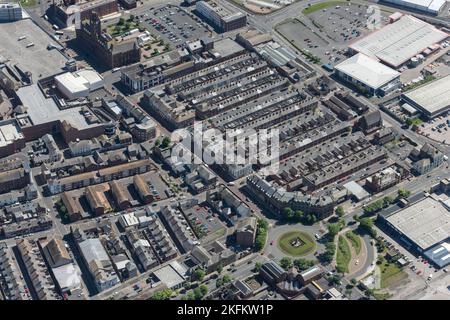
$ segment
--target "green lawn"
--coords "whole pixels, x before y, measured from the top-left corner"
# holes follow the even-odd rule
[[[315,4],[312,5],[304,9],[303,9],[302,13],[306,15],[320,10],[325,9],[331,6],[339,5],[343,4],[347,4],[347,2],[345,1],[326,1],[328,2],[323,2]]]
[[[373,297],[374,295],[375,299],[380,300],[385,300],[389,299],[392,295],[388,293],[378,292],[374,292]]]
[[[351,258],[351,251],[349,246],[347,242],[343,236],[339,236],[338,240],[338,244],[336,260],[336,268],[339,272],[344,273],[348,273],[348,266],[350,262]]]
[[[36,6],[37,2],[36,0],[21,0],[19,1],[18,1],[22,7],[32,7]]]
[[[385,288],[389,287],[397,282],[402,280],[407,277],[407,274],[395,263],[390,263],[383,259],[383,261],[381,265],[379,265],[381,276],[381,282],[380,284],[381,288]]]
[[[292,231],[284,234],[278,239],[277,243],[280,250],[289,255],[294,256],[303,256],[314,252],[315,248],[315,242],[312,237],[307,234],[303,232],[297,231]],[[292,246],[291,243],[293,241],[298,238],[304,243],[297,247]]]
[[[351,231],[349,231],[345,234],[347,238],[348,239],[349,239],[352,245],[356,252],[356,254],[359,254],[361,251],[361,238],[357,235]]]

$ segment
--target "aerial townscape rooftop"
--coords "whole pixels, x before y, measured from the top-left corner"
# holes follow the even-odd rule
[[[219,314],[214,299],[246,315],[249,305],[280,319],[281,305],[302,304],[306,300],[450,300],[450,58],[450,1],[441,0],[330,1],[324,0],[70,0],[41,1],[25,0],[0,3],[0,305],[5,300],[145,300],[164,315],[207,317]],[[156,300],[172,300],[174,304],[156,304]]]

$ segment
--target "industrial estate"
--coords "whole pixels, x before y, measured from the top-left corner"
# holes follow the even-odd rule
[[[327,1],[323,0],[23,0],[0,3],[0,300],[441,300],[450,299],[450,151],[450,1],[442,0]]]

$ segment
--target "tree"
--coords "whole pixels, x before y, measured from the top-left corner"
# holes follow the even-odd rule
[[[124,25],[125,24],[125,20],[122,18],[120,18],[118,24],[120,26]]]
[[[303,222],[303,224],[308,225],[313,225],[316,221],[317,223],[317,219],[315,215],[311,213],[309,214],[307,214]]]
[[[339,217],[340,217],[344,216],[345,212],[342,206],[338,206],[335,211],[338,216]]]
[[[195,300],[201,300],[203,297],[202,291],[201,291],[200,287],[198,287],[194,289],[193,292]]]
[[[398,199],[408,198],[411,194],[411,191],[410,191],[406,189],[399,189],[398,192]]]
[[[129,19],[127,20],[132,21],[136,18],[135,17],[134,15],[130,15]]]
[[[223,267],[222,263],[218,263],[220,264],[218,265],[216,270],[219,274],[223,271]]]
[[[189,291],[182,299],[183,300],[195,300],[195,297],[193,291]]]
[[[201,281],[199,282],[203,281],[203,280],[205,276],[205,271],[203,269],[199,268],[195,270],[192,275],[192,279],[195,281]]]
[[[171,289],[164,289],[166,290],[159,291],[153,294],[153,295],[151,298],[151,300],[167,300],[172,296],[173,292]]]
[[[232,280],[231,276],[227,275],[225,275],[222,277],[217,279],[216,282],[216,287],[218,287],[218,288],[226,284],[231,282]]]
[[[368,289],[370,288],[366,289],[364,293],[365,293],[366,296],[370,298],[370,297],[374,295],[374,290],[372,289]]]
[[[327,242],[325,245],[325,252],[320,255],[319,257],[322,262],[326,264],[331,262],[333,259],[335,254],[336,248],[334,242]]]
[[[202,295],[202,297],[206,296],[206,295],[208,292],[208,287],[205,285],[203,284],[199,286],[200,291]]]
[[[159,139],[160,138],[156,139],[155,144],[155,146],[159,146],[161,143]]]
[[[328,281],[330,286],[336,286],[340,284],[341,282],[341,277],[338,275],[333,275],[327,278]]]
[[[280,265],[283,269],[287,270],[291,268],[293,265],[292,259],[288,257],[285,257],[280,260]]]
[[[413,119],[412,118],[408,118],[405,123],[406,123],[406,124],[409,128],[413,123]]]
[[[294,219],[297,221],[302,221],[304,218],[304,213],[300,210],[296,210],[294,213]]]
[[[265,245],[267,237],[268,223],[267,221],[263,219],[259,219],[257,225],[257,229],[254,250],[259,251],[263,249]]]
[[[171,139],[168,137],[164,137],[162,141],[161,147],[164,148],[168,147],[171,142]]]
[[[335,239],[334,238],[338,233],[341,229],[341,228],[340,224],[336,223],[330,223],[332,224],[328,224],[327,229],[328,227],[328,232],[330,236],[331,239]]]
[[[262,263],[260,262],[256,262],[255,265],[254,271],[259,273],[260,269],[261,271]]]
[[[267,220],[263,219],[258,219],[257,223],[257,227],[260,228],[265,229],[267,230],[269,226]]]
[[[394,199],[390,196],[385,196],[383,199],[383,207],[387,207],[388,206],[394,202]]]
[[[361,231],[365,232],[370,235],[374,238],[376,237],[376,230],[372,228],[374,224],[373,220],[367,217],[365,218],[361,218],[359,227]]]
[[[301,258],[297,259],[296,258],[293,262],[294,266],[297,267],[298,270],[301,271],[308,270],[306,269],[310,268],[315,265],[315,263],[314,261]]]
[[[284,220],[289,221],[293,218],[294,214],[293,210],[291,208],[287,207],[283,209],[282,214]]]

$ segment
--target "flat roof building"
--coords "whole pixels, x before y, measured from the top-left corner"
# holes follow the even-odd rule
[[[335,74],[344,80],[356,86],[358,90],[374,95],[375,94],[385,94],[399,87],[400,83],[400,73],[382,64],[375,59],[361,53],[359,53],[335,66]]]
[[[431,197],[427,197],[419,201],[402,210],[386,216],[380,215],[387,225],[399,234],[401,240],[410,248],[422,252],[438,244],[448,241],[450,234],[450,213],[449,208],[445,206],[442,202]]]
[[[76,99],[88,96],[90,92],[94,91],[103,87],[104,84],[103,77],[93,70],[87,69],[79,70],[75,72],[69,72],[61,74],[55,77],[56,85],[58,89],[64,96],[70,100]]]
[[[68,59],[59,51],[55,49],[47,50],[48,45],[57,46],[56,42],[30,19],[24,19],[14,22],[1,24],[0,33],[0,41],[1,45],[0,54],[5,60],[9,60],[9,64],[15,68],[20,69],[23,73],[30,72],[34,81],[62,72]],[[20,41],[17,40],[25,35],[27,37]],[[27,47],[31,42],[35,45]]]
[[[97,288],[100,292],[110,288],[120,282],[119,278],[116,273],[114,269],[111,261],[106,251],[101,242],[99,238],[90,238],[82,241],[78,243],[78,247],[94,281]]]
[[[66,142],[74,141],[78,138],[84,140],[99,136],[105,133],[105,129],[114,123],[98,116],[86,106],[77,106],[65,108],[59,106],[55,98],[45,96],[38,84],[32,84],[21,88],[17,91],[17,95],[22,103],[27,109],[26,115],[22,115],[18,120],[27,141],[37,139],[47,133],[51,132],[60,131]]]
[[[391,23],[359,40],[349,46],[352,51],[362,53],[368,56],[373,57],[394,68],[398,68],[409,60],[429,47],[437,43],[446,39],[449,35],[444,32],[439,30],[430,24],[409,15],[405,15],[396,21]]]
[[[174,261],[168,265],[155,271],[153,274],[155,276],[170,289],[177,289],[181,287],[186,280],[186,276],[187,272],[186,268],[176,261]]]
[[[342,186],[347,189],[349,193],[355,197],[358,201],[360,201],[368,197],[369,197],[370,194],[361,186],[356,182],[355,181],[351,181],[347,183]]]
[[[417,11],[433,15],[438,15],[446,4],[447,0],[384,0],[385,3],[392,4],[399,7],[414,10],[412,11]]]
[[[450,75],[446,76],[446,77],[433,81],[413,90],[403,94],[402,98],[409,104],[424,114],[427,118],[433,118],[449,110],[450,110]]]
[[[9,120],[0,121],[0,157],[5,157],[14,153],[25,147],[25,141],[24,136],[20,127],[15,119],[7,119]]]
[[[207,20],[212,26],[221,32],[226,32],[246,26],[247,22],[247,16],[240,11],[234,12],[225,8],[221,6],[217,3],[212,1],[207,2],[205,1],[200,1],[196,3],[196,9],[197,13]]]

